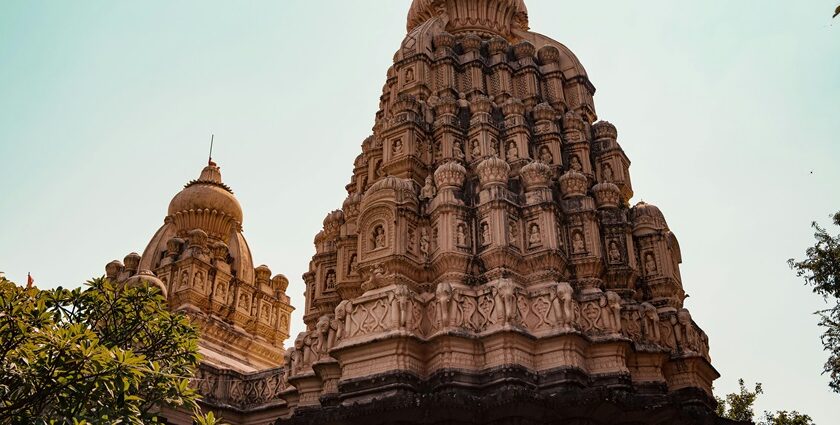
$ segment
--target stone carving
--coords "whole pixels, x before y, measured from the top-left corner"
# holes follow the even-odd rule
[[[576,254],[586,253],[586,248],[585,243],[582,232],[578,230],[573,232],[572,241],[572,252]]]
[[[396,139],[398,140],[395,140],[393,145],[392,152],[394,155],[398,155],[402,153],[403,149],[403,144],[401,139]]]
[[[645,340],[651,343],[658,343],[660,340],[660,321],[658,313],[654,306],[648,303],[644,303],[641,305],[642,315],[642,329]]]
[[[481,156],[481,149],[480,144],[478,140],[474,139],[471,143],[471,151],[473,159],[480,158]]]
[[[381,287],[382,280],[386,275],[384,270],[381,265],[377,265],[374,269],[366,282],[362,284],[362,290],[367,291]]]
[[[552,308],[554,312],[554,319],[556,324],[562,329],[569,329],[575,320],[573,306],[573,301],[574,291],[570,284],[566,282],[561,282],[556,285],[555,291],[552,295]]]
[[[425,180],[425,185],[421,191],[420,199],[424,201],[428,201],[434,199],[437,194],[437,190],[435,186],[434,180],[432,175],[428,175]]]
[[[193,287],[197,289],[198,291],[203,292],[205,291],[205,282],[203,273],[199,271],[195,273]]]
[[[461,142],[455,142],[453,145],[453,155],[455,159],[460,160],[464,160],[465,156],[463,148]]]
[[[544,146],[540,148],[539,160],[544,163],[550,165],[554,163],[554,158],[550,150],[547,146]]]
[[[415,233],[414,229],[409,228],[407,234],[407,249],[410,253],[414,251],[415,243],[416,243],[415,238]]]
[[[581,173],[583,172],[583,167],[580,158],[576,155],[572,155],[570,158],[570,169],[576,172]]]
[[[446,282],[442,282],[436,287],[435,296],[437,303],[437,308],[436,321],[441,328],[446,328],[452,325],[451,318],[451,313],[453,297],[453,290],[452,285]]]
[[[316,328],[311,343],[312,350],[315,355],[315,360],[322,358],[327,356],[335,340],[335,335],[331,325],[331,316],[321,316],[316,324]]]
[[[469,244],[467,242],[466,227],[463,223],[459,223],[456,227],[456,245],[460,247],[465,247]]]
[[[603,300],[602,307],[606,307],[606,323],[607,329],[615,333],[620,333],[622,329],[621,313],[622,307],[622,300],[620,296],[614,292],[611,291],[606,293],[602,300]]]
[[[389,293],[389,300],[391,304],[391,309],[392,321],[397,329],[405,329],[408,325],[408,318],[411,312],[410,298],[411,296],[410,290],[404,285],[397,285],[393,291]]]
[[[481,242],[482,246],[489,245],[492,241],[492,237],[490,231],[490,225],[486,222],[482,222],[480,226],[480,230]]]
[[[612,167],[608,164],[604,164],[603,175],[603,181],[606,182],[613,182],[614,178]]]
[[[386,247],[386,236],[384,227],[381,225],[377,225],[374,229],[372,237],[372,245],[374,250],[382,249]]]
[[[351,275],[355,275],[357,272],[358,262],[357,255],[353,253],[350,257],[350,259],[348,267],[348,274]]]
[[[498,317],[506,325],[510,325],[515,322],[517,315],[517,311],[516,286],[512,280],[508,279],[501,279],[492,289],[498,311]]]
[[[419,248],[421,252],[426,258],[430,252],[430,243],[431,243],[428,230],[426,228],[422,228],[420,233]]]
[[[336,285],[336,275],[335,271],[331,269],[327,271],[325,283],[325,289],[327,290],[331,290],[335,289]]]
[[[609,241],[608,254],[608,258],[610,263],[620,263],[622,259],[621,252],[618,243],[614,240]]]
[[[345,335],[350,335],[351,333],[349,316],[353,313],[353,303],[349,300],[342,300],[335,309],[335,319],[338,323],[335,333],[335,339],[337,342],[343,340]]]
[[[533,248],[536,247],[542,246],[542,238],[540,228],[538,224],[531,224],[530,228],[529,241],[529,247]]]
[[[516,145],[513,141],[508,144],[507,155],[508,159],[510,160],[514,160],[519,158],[519,153]]]
[[[649,252],[645,254],[645,272],[647,276],[653,276],[658,273],[658,269],[655,257],[653,253]]]

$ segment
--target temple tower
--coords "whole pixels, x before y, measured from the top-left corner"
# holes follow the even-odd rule
[[[289,282],[283,274],[274,276],[267,266],[254,267],[250,249],[242,233],[243,211],[231,189],[222,182],[220,168],[212,161],[202,171],[198,179],[191,181],[171,201],[164,222],[141,255],[134,253],[127,255],[123,262],[113,261],[106,266],[106,276],[118,282],[145,281],[160,287],[173,311],[185,312],[200,328],[200,349],[204,364],[221,369],[247,373],[278,367],[283,364],[283,343],[289,336],[290,315],[293,309],[285,292]]]
[[[342,209],[329,213],[315,239],[316,253],[304,278],[306,284],[305,331],[287,353],[288,423],[303,423],[347,415],[364,421],[366,413],[413,421],[398,406],[423,405],[440,415],[483,406],[503,406],[507,398],[556,419],[583,418],[594,423],[714,423],[711,383],[719,376],[710,363],[708,339],[683,306],[685,295],[678,267],[682,260],[678,243],[659,209],[643,202],[631,207],[630,162],[619,144],[616,126],[597,119],[593,98],[595,88],[575,55],[562,44],[530,30],[524,0],[414,0],[408,15],[407,33],[388,71],[372,135],[362,143]],[[501,410],[471,419],[477,423],[511,419],[541,422],[521,411]],[[596,417],[608,405],[612,413]]]

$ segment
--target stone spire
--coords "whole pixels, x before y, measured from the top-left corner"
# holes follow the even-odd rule
[[[199,178],[188,183],[171,201],[163,225],[154,236],[141,256],[133,252],[121,262],[113,261],[106,268],[107,277],[133,286],[145,282],[161,288],[173,310],[187,312],[202,329],[200,347],[206,364],[245,372],[249,372],[282,365],[283,341],[288,338],[290,315],[293,309],[286,293],[288,281],[283,275],[272,276],[267,266],[254,267],[250,249],[242,233],[243,211],[232,190],[223,183],[220,168],[211,161],[201,172]]]
[[[315,252],[306,275],[306,329],[287,353],[289,388],[285,397],[291,410],[320,407],[325,412],[380,398],[386,401],[372,412],[405,402],[414,405],[413,395],[448,389],[469,399],[493,394],[495,382],[519,382],[531,403],[588,391],[619,391],[637,406],[663,410],[667,423],[690,423],[667,400],[682,400],[713,416],[712,382],[718,375],[710,363],[708,339],[684,308],[679,245],[659,209],[644,203],[631,208],[630,162],[618,141],[616,126],[597,119],[593,99],[594,89],[576,56],[562,44],[527,29],[527,12],[521,0],[415,0],[408,15],[408,32],[388,71],[372,135],[361,144],[342,209],[328,213],[315,240]],[[558,420],[572,409],[551,411]],[[636,418],[649,418],[654,414],[643,410]]]

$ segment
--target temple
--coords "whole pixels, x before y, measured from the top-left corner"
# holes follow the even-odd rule
[[[106,266],[107,277],[118,282],[148,281],[162,289],[172,310],[186,313],[199,326],[201,335],[200,351],[207,366],[247,373],[283,366],[283,343],[289,336],[290,315],[293,310],[287,295],[288,279],[282,275],[271,277],[271,270],[265,265],[254,268],[250,250],[242,233],[243,211],[231,189],[222,182],[220,168],[211,161],[197,179],[188,183],[172,200],[163,224],[141,255],[134,253],[127,255],[123,262],[113,261]]]
[[[187,312],[201,324],[205,362],[195,380],[206,404],[232,424],[451,424],[548,424],[728,424],[715,416],[712,383],[719,376],[709,357],[709,340],[684,307],[680,246],[658,207],[641,202],[631,207],[630,161],[619,144],[616,126],[598,119],[593,101],[595,89],[578,58],[563,44],[530,30],[524,0],[414,0],[409,12],[406,35],[387,74],[372,134],[361,144],[342,208],[329,213],[314,240],[315,253],[305,276],[304,332],[284,351],[291,309],[285,291],[289,282],[263,266],[255,269],[241,229],[242,209],[212,163],[171,202],[165,222],[143,253],[108,265],[108,275],[121,281],[143,275],[164,288],[173,309]],[[187,423],[188,418],[168,411],[169,423]]]

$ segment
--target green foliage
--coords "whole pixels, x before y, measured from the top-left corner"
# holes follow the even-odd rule
[[[188,384],[200,360],[197,350],[198,334],[185,316],[169,312],[164,299],[157,289],[142,285],[138,287],[120,287],[103,278],[88,281],[86,289],[69,290],[60,288],[48,291],[21,288],[4,279],[0,279],[0,423],[55,424],[138,424],[159,423],[154,413],[161,405],[198,411],[198,395]],[[202,425],[214,425],[216,419],[211,416],[195,419]]]
[[[736,421],[752,421],[754,417],[754,404],[759,394],[763,394],[762,383],[757,383],[753,391],[748,390],[745,385],[745,381],[740,378],[739,383],[740,389],[739,393],[733,393],[728,395],[723,399],[716,397],[718,403],[717,412],[718,416]]]
[[[813,222],[812,226],[815,230],[816,244],[806,250],[806,259],[799,261],[793,259],[789,260],[790,267],[796,271],[798,277],[804,278],[807,285],[812,286],[814,292],[834,301],[835,305],[832,309],[818,312],[821,327],[825,328],[825,332],[822,337],[822,342],[825,350],[829,352],[829,358],[824,367],[824,372],[831,376],[830,387],[836,392],[840,393],[840,235],[833,236],[824,228]],[[840,211],[833,216],[833,221],[836,226],[840,226]]]
[[[718,416],[735,421],[748,422],[752,422],[755,416],[754,409],[754,405],[759,395],[763,393],[762,383],[757,383],[752,391],[746,388],[744,380],[740,378],[739,383],[740,389],[738,393],[729,394],[723,399],[716,396],[715,398],[718,404],[716,412]],[[803,415],[795,411],[790,412],[786,411],[778,411],[775,413],[765,412],[764,419],[757,424],[760,425],[814,425],[812,419],[807,415]]]
[[[803,415],[795,411],[790,412],[784,411],[780,411],[773,414],[765,411],[765,418],[761,425],[814,425],[813,420],[807,415]]]

